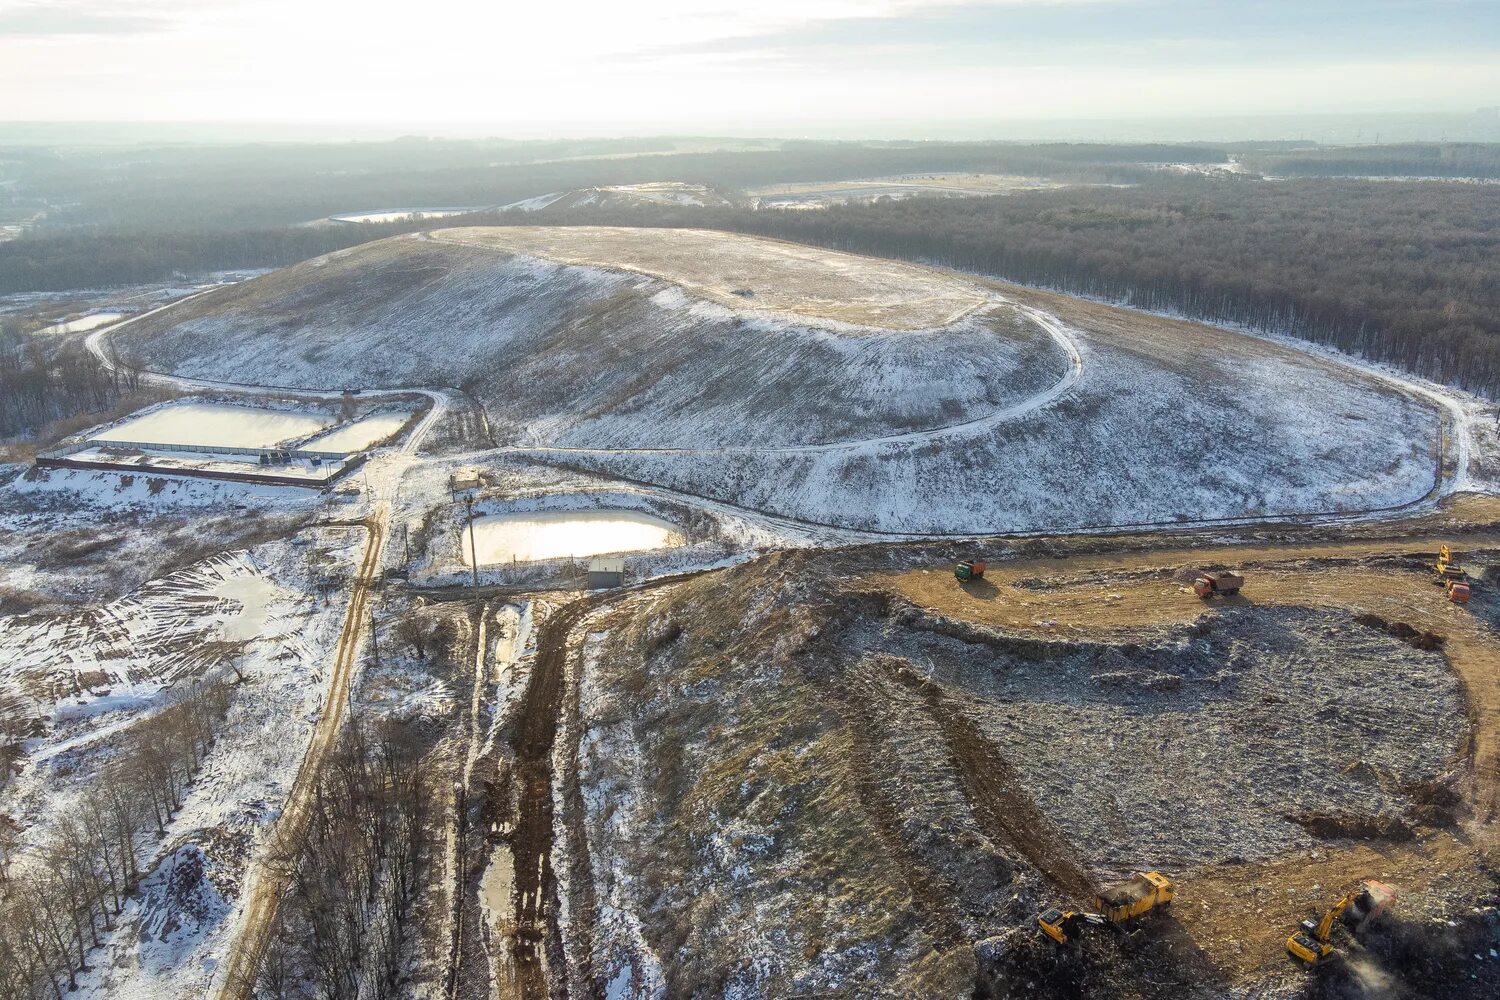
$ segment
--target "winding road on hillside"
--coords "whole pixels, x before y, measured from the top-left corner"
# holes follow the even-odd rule
[[[1292,347],[1435,407],[1439,416],[1439,438],[1432,489],[1408,503],[1366,509],[1085,525],[1074,530],[1092,532],[1220,525],[1336,523],[1422,510],[1465,486],[1472,449],[1470,427],[1473,417],[1462,402],[1440,387],[1314,349],[1309,345],[1293,343]],[[1051,313],[999,297],[1038,324],[1068,356],[1068,369],[1054,385],[1014,404],[956,422],[923,429],[853,440],[787,446],[641,447],[572,447],[511,445],[469,453],[465,458],[480,463],[488,455],[565,459],[569,456],[814,454],[872,449],[890,445],[930,443],[956,432],[981,430],[1025,417],[1062,399],[1086,374],[1082,352],[1069,327]],[[746,514],[795,531],[836,532],[849,539],[867,539],[1023,537],[1047,532],[907,532],[860,528],[777,514],[613,474],[615,478],[640,492],[742,515]],[[342,391],[195,379],[139,369],[130,369],[143,380],[184,390],[220,390],[248,394],[287,392],[319,399],[341,399]],[[402,453],[413,455],[423,437],[459,396],[457,389],[395,388],[364,390],[373,393],[426,395],[433,405],[402,446]],[[109,370],[125,369],[105,347],[105,337],[119,329],[215,290],[209,289],[91,332],[84,343]],[[1244,334],[1277,344],[1283,340]]]

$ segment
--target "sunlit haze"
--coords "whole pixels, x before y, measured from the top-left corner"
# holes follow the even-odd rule
[[[1002,0],[998,2],[779,0],[740,4],[678,0],[482,4],[442,0],[421,3],[330,0],[0,0],[0,120],[402,124],[518,135],[651,132],[880,134],[894,123],[1013,119],[1331,113],[1467,112],[1500,100],[1500,5],[1474,0],[1219,3],[1184,0]]]

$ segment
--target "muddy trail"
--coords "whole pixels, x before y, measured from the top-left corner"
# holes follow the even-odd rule
[[[543,625],[538,636],[536,660],[525,691],[513,740],[515,759],[512,777],[519,796],[519,809],[512,841],[517,932],[513,940],[516,996],[525,1000],[546,1000],[549,996],[548,956],[560,956],[561,946],[551,914],[558,895],[551,861],[553,842],[552,752],[555,744],[563,695],[569,637],[584,617],[609,598],[586,598],[559,608]],[[559,982],[558,996],[566,997],[565,985]]]
[[[510,841],[514,865],[515,935],[513,942],[514,996],[523,1000],[567,998],[563,944],[555,916],[559,889],[551,862],[555,833],[553,753],[564,706],[570,638],[581,623],[592,613],[643,591],[674,585],[701,575],[702,570],[655,579],[634,587],[582,598],[556,609],[538,629],[535,660],[520,704],[517,723],[511,739],[515,759],[507,779],[518,808]],[[587,927],[574,928],[579,935],[587,934]]]

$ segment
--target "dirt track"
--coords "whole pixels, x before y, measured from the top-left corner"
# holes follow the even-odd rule
[[[368,538],[360,566],[354,581],[342,631],[330,674],[322,712],[280,818],[271,833],[257,868],[248,880],[239,931],[215,983],[216,995],[227,1000],[247,1000],[252,997],[260,964],[276,924],[277,911],[290,880],[290,862],[307,826],[311,798],[316,790],[324,759],[341,730],[360,653],[370,590],[377,577],[384,538],[384,513],[378,512],[366,522]]]
[[[553,840],[552,756],[562,703],[569,637],[583,617],[599,605],[601,598],[585,598],[564,606],[547,619],[538,634],[536,658],[519,711],[519,722],[513,738],[515,752],[514,779],[519,789],[519,812],[512,842],[517,935],[511,940],[514,951],[512,966],[516,971],[515,996],[524,1000],[546,1000],[549,996],[547,935],[556,931],[550,918],[557,889],[551,863]]]
[[[1420,558],[1430,559],[1443,539],[1435,536],[1399,540],[1182,549],[994,562],[983,581],[961,588],[943,568],[867,578],[938,614],[1062,640],[1083,636],[1127,638],[1142,629],[1194,620],[1210,610],[1180,582],[1187,569],[1210,566],[1246,566],[1247,586],[1235,605],[1337,607],[1445,635],[1444,655],[1463,684],[1472,722],[1466,816],[1459,830],[1427,830],[1411,841],[1333,842],[1326,850],[1253,864],[1221,866],[1181,873],[1176,919],[1214,967],[1231,980],[1263,974],[1286,961],[1281,941],[1309,911],[1308,899],[1330,900],[1365,877],[1380,877],[1417,893],[1474,866],[1500,844],[1495,818],[1500,811],[1500,639],[1478,614],[1483,594],[1467,609],[1449,604],[1420,567]],[[1500,536],[1467,537],[1464,549],[1500,546]],[[1080,894],[1053,875],[1059,889]]]

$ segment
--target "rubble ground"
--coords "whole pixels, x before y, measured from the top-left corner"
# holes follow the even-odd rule
[[[1327,542],[1314,533],[1261,544],[1219,545],[1201,535],[1135,540],[1056,558],[1038,541],[991,553],[986,579],[964,586],[915,548],[777,554],[681,583],[615,609],[606,630],[594,624],[579,649],[578,772],[583,785],[573,849],[586,845],[594,885],[611,906],[588,930],[595,983],[669,983],[686,996],[709,983],[743,998],[834,990],[848,996],[1030,995],[1018,988],[1139,996],[1294,995],[1311,983],[1286,960],[1284,937],[1363,878],[1382,878],[1403,894],[1384,934],[1435,941],[1494,902],[1497,886],[1484,859],[1493,849],[1500,724],[1500,656],[1489,623],[1500,603],[1482,584],[1469,607],[1451,606],[1427,576],[1437,539],[1351,535]],[[1139,868],[1163,869],[1179,884],[1173,910],[1127,944],[1109,936],[1091,942],[1073,966],[1036,943],[1034,916],[1042,904],[1088,905],[1099,886]],[[1199,567],[1237,568],[1248,579],[1241,597],[1202,602],[1186,585]],[[1471,533],[1463,559],[1483,579],[1496,538]],[[1358,952],[1376,975],[1401,976],[1391,945]]]

